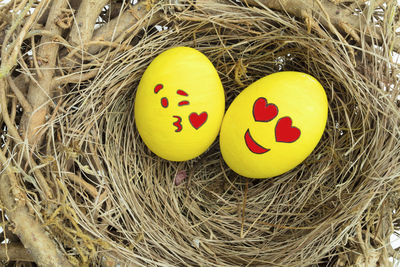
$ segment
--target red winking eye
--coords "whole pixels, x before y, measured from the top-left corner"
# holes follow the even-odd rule
[[[190,103],[189,101],[185,100],[184,101],[180,101],[178,104],[178,106],[180,106],[189,105]],[[177,94],[183,96],[188,96],[188,95],[185,91],[181,90],[177,90]]]
[[[178,106],[189,105],[189,101],[182,101],[178,103]]]
[[[177,90],[177,94],[180,95],[184,96],[188,96],[188,95],[185,91],[181,90]]]

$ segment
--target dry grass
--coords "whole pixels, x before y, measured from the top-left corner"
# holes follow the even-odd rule
[[[159,23],[169,28],[159,32],[152,25],[120,40],[131,46],[126,51],[105,49],[94,58],[84,54],[88,61],[71,69],[61,65],[65,74],[74,74],[99,68],[98,74],[88,81],[70,83],[60,87],[53,99],[55,104],[51,119],[44,127],[45,146],[33,148],[32,154],[54,192],[54,200],[47,200],[38,184],[20,175],[22,187],[28,195],[27,201],[73,265],[123,263],[146,266],[243,266],[248,265],[287,266],[371,264],[390,265],[387,258],[394,253],[389,244],[389,236],[399,227],[400,125],[398,64],[392,61],[395,21],[385,20],[382,45],[369,44],[364,40],[361,46],[350,38],[340,37],[321,28],[307,28],[303,21],[269,9],[202,1],[196,5],[180,11],[166,3],[153,6],[152,12],[167,14]],[[134,125],[133,107],[136,87],[144,71],[154,57],[163,51],[173,46],[191,46],[206,54],[218,71],[226,91],[227,107],[244,88],[261,77],[277,71],[290,70],[306,72],[318,79],[325,88],[329,103],[328,123],[321,142],[304,163],[288,173],[271,179],[253,180],[238,176],[223,163],[217,142],[199,158],[183,163],[165,161],[152,154],[142,142]],[[17,158],[9,145],[5,152],[14,165],[26,169],[26,161]],[[178,187],[174,182],[175,175],[184,170],[188,176]],[[373,12],[387,18],[394,5],[388,5],[386,9],[378,8]]]

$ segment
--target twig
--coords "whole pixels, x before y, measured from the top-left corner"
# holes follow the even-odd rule
[[[27,248],[31,251],[31,255],[34,261],[40,266],[63,266],[70,267],[71,265],[61,253],[57,249],[55,245],[37,221],[30,215],[28,210],[21,200],[16,198],[10,191],[13,188],[10,182],[16,179],[10,167],[7,167],[7,174],[3,174],[0,178],[1,187],[0,188],[0,199],[4,206],[6,213],[10,220],[15,226],[15,234],[19,236],[21,241],[24,245]]]
[[[42,78],[43,76],[43,75],[39,67],[38,61],[37,60],[36,51],[36,47],[35,43],[34,36],[31,36],[32,52],[33,59],[33,63],[38,74],[38,77]],[[30,110],[29,112],[31,112]]]
[[[44,25],[46,23],[48,15],[49,15],[49,8],[42,13],[42,14],[38,20],[38,22],[36,23]],[[82,0],[69,0],[69,7],[73,10],[77,10],[81,1]]]
[[[32,256],[28,250],[20,243],[13,243],[9,244],[1,244],[0,247],[0,261],[16,261],[33,262],[34,260]]]
[[[96,40],[98,41],[90,41],[83,45],[84,46],[79,46],[73,49],[68,55],[63,58],[64,62],[69,60],[74,56],[78,58],[80,59],[78,60],[91,60],[95,57],[96,58],[101,58],[101,55],[92,53],[90,52],[98,52],[97,48],[102,48],[100,47],[107,46],[116,48],[120,51],[131,49],[133,47],[130,45],[121,45],[120,43],[108,41],[100,41]],[[91,49],[91,47],[95,47],[97,49]],[[77,55],[79,51],[80,53],[81,54]],[[88,52],[85,51],[90,51]]]
[[[15,121],[16,113],[17,109],[16,107],[17,103],[17,99],[15,98],[12,99],[11,110],[11,115],[10,119],[11,121]],[[4,142],[3,153],[7,153],[8,149],[9,151],[9,146],[13,139],[9,138],[8,137],[5,143]]]
[[[117,48],[122,51],[124,50],[128,50],[132,48],[132,46],[130,45],[121,45],[120,43],[108,41],[91,41],[87,43],[86,42],[85,47],[89,47],[97,45],[98,46],[107,46]]]
[[[302,14],[313,14],[313,17],[321,23],[325,28],[330,29],[332,24],[337,29],[341,29],[350,34],[353,38],[356,33],[358,35],[365,31],[361,26],[365,24],[365,18],[352,14],[352,11],[341,5],[338,5],[328,0],[287,0],[283,1],[277,0],[246,0],[247,3],[253,6],[266,7],[272,9],[286,12],[299,18],[304,18]],[[383,30],[375,26],[375,30],[371,30],[365,33],[367,37],[372,38],[377,40],[381,45],[384,41],[380,32]],[[400,42],[394,44],[394,51],[400,51]],[[325,9],[320,9],[322,5]]]
[[[97,18],[99,17],[100,13],[105,5],[110,1],[108,0],[82,0],[76,16],[75,21],[72,28],[69,39],[73,45],[83,46],[87,42],[92,38],[93,33]]]
[[[6,84],[4,80],[5,79],[0,79],[0,107],[2,108],[1,113],[2,113],[2,117],[8,128],[8,133],[19,143],[23,143],[23,142],[15,126],[8,113],[6,101],[6,97],[5,93],[6,89]],[[53,194],[46,181],[46,180],[40,172],[41,171],[35,170],[35,173],[41,187],[47,197],[52,198]],[[26,151],[25,156],[28,161],[31,160],[29,156],[28,151]],[[5,161],[3,161],[3,164],[5,164]]]
[[[41,44],[38,50],[38,56],[47,60],[41,65],[43,77],[38,77],[37,83],[33,81],[30,84],[29,90],[27,98],[32,107],[33,111],[31,112],[24,112],[21,122],[22,133],[23,133],[29,144],[38,143],[36,134],[40,126],[44,124],[46,116],[48,112],[48,101],[50,100],[51,90],[51,83],[54,72],[55,65],[58,53],[59,44],[53,42],[52,38],[45,36],[43,36],[41,40]],[[56,19],[61,15],[62,9],[66,8],[67,4],[66,0],[62,0],[58,1],[54,1],[51,7],[45,30],[60,36],[62,30],[55,23]]]
[[[6,36],[3,43],[2,48],[1,54],[2,60],[0,71],[0,78],[8,74],[11,69],[15,66],[17,60],[17,56],[20,51],[21,46],[25,35],[34,22],[40,10],[48,4],[50,0],[43,0],[45,1],[40,1],[39,5],[35,8],[32,14],[26,22],[24,26],[19,33],[18,38],[14,42],[13,46],[8,46],[13,48],[11,55],[8,58],[8,53],[5,48],[8,47],[7,43],[10,37]],[[9,32],[11,37],[11,34],[15,29],[10,28]],[[28,12],[29,11],[30,5],[26,6]],[[21,21],[15,23],[16,27]],[[23,15],[23,12],[20,13]],[[14,28],[14,23],[13,26]]]
[[[27,6],[22,10],[18,16],[18,18],[14,21],[13,22],[8,30],[5,35],[1,51],[2,58],[3,58],[0,71],[0,78],[8,74],[9,71],[14,65],[16,61],[17,55],[17,51],[18,53],[20,47],[16,44],[15,46],[10,57],[11,59],[9,63],[6,59],[8,55],[7,47],[7,43],[11,37],[13,33],[21,23],[22,23],[23,19],[33,4],[33,1],[31,0]],[[19,41],[13,41],[15,42],[22,43],[22,39],[20,36]],[[27,30],[25,25],[25,31]],[[14,16],[15,12],[13,12]],[[5,63],[7,62],[8,64]]]
[[[8,83],[10,86],[10,87],[17,98],[22,107],[25,111],[30,112],[32,111],[32,107],[27,100],[22,92],[15,83],[11,76],[8,76],[7,79]]]
[[[13,77],[12,76],[13,81],[16,86],[21,92],[24,96],[26,95],[28,91],[29,81],[29,74],[25,74],[26,73],[22,74],[17,75],[19,76]]]
[[[33,30],[28,33],[27,34],[24,39],[32,38],[33,36],[37,36],[37,35],[50,37],[52,42],[59,42],[65,46],[69,48],[72,46],[59,34],[46,30]],[[34,53],[35,51],[33,50],[32,52]]]
[[[347,24],[343,22],[342,21],[339,25],[341,29],[342,29],[348,34],[355,40],[357,41],[355,42],[361,43],[361,41],[360,37],[354,29],[352,28]]]
[[[92,41],[102,41],[115,42],[116,39],[123,35],[128,33],[130,28],[134,26],[139,20],[145,18],[148,13],[146,6],[146,1],[141,1],[128,10],[124,12],[119,16],[111,20],[99,29],[95,30],[93,34]],[[161,16],[160,12],[154,12],[151,16],[149,23],[151,25],[155,24],[161,20]],[[92,46],[87,50],[91,54],[96,54],[103,46]]]
[[[53,88],[63,84],[70,83],[79,83],[90,79],[94,77],[98,74],[99,70],[100,69],[95,69],[88,72],[84,73],[81,72],[69,75],[54,78],[52,82],[52,86]]]
[[[342,43],[346,44],[346,47],[348,47],[348,49],[351,55],[351,60],[354,66],[355,65],[356,65],[354,49],[350,46],[346,40],[337,29],[337,25],[336,27],[332,24],[331,19],[331,14],[327,13],[329,12],[322,3],[321,0],[315,0],[318,5],[318,6],[324,15],[327,22],[327,24],[331,32],[333,33],[340,39]],[[345,24],[341,22],[338,23],[339,26],[343,24]]]
[[[102,202],[106,196],[105,192],[103,192],[100,196],[99,193],[95,187],[85,181],[80,177],[72,173],[67,173],[67,177],[71,180],[84,188],[94,199],[98,197],[99,197],[99,202]]]
[[[2,118],[5,124],[7,125],[8,133],[19,142],[23,142],[16,128],[14,123],[12,122],[8,112],[7,108],[6,87],[6,83],[4,78],[0,80],[0,113],[2,114]]]

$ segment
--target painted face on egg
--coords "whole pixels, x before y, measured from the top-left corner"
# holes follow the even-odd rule
[[[196,112],[192,112],[188,117],[188,121],[192,127],[196,130],[203,126],[206,122],[208,117],[208,112],[204,111],[200,113],[200,114]],[[172,94],[171,98],[179,102],[175,103],[178,107],[186,106],[190,105],[190,101],[186,99],[182,100],[183,98],[179,99],[179,96],[189,97],[188,93],[183,90],[177,89],[175,98]],[[180,132],[183,130],[182,117],[183,116],[177,115],[181,113],[178,109],[176,115],[171,116],[177,120],[171,124],[175,127],[175,132]],[[162,96],[160,103],[163,108],[168,109],[170,101],[167,96]],[[164,89],[164,85],[160,83],[156,85],[154,89],[154,93],[157,94],[163,89]],[[183,108],[180,110],[184,112]],[[177,109],[173,109],[174,111]],[[162,93],[159,94],[162,95]]]
[[[327,118],[327,99],[324,90],[317,80],[307,74],[296,72],[280,72],[265,77],[252,84],[241,92],[228,109],[222,124],[220,136],[220,144],[222,156],[229,167],[242,176],[253,178],[266,178],[276,176],[288,171],[298,165],[311,153],[318,143],[323,133]]]
[[[276,121],[275,130],[275,141],[285,143],[292,143],[296,141],[300,138],[301,132],[299,128],[292,126],[292,118],[289,116],[285,116]],[[278,107],[274,104],[269,104],[266,98],[260,97],[254,102],[253,109],[253,117],[256,122],[264,123],[268,123],[275,119],[279,112]],[[268,148],[264,147],[260,144],[251,136],[250,129],[247,129],[244,136],[245,143],[250,152],[257,154],[263,154],[271,150]]]
[[[138,131],[143,141],[152,152],[165,159],[173,161],[182,161],[194,158],[203,153],[213,142],[218,135],[225,109],[225,98],[223,88],[217,72],[206,56],[194,49],[186,47],[178,47],[167,50],[155,58],[144,73],[138,87],[135,100],[135,120]]]

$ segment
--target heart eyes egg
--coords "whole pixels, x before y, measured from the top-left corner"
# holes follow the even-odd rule
[[[216,138],[219,132],[225,108],[225,99],[223,87],[217,72],[207,57],[195,49],[187,47],[176,47],[163,52],[154,59],[145,71],[138,86],[135,101],[134,114],[136,126],[142,139],[149,149],[161,158],[173,161],[183,161],[193,159],[206,151]]]
[[[220,147],[223,158],[229,167],[237,173],[243,176],[253,178],[269,178],[285,173],[300,164],[316,147],[324,131],[327,119],[328,105],[326,94],[320,83],[310,75],[298,72],[279,72],[267,76],[255,82],[241,92],[234,100],[228,109],[222,123],[220,135]]]

